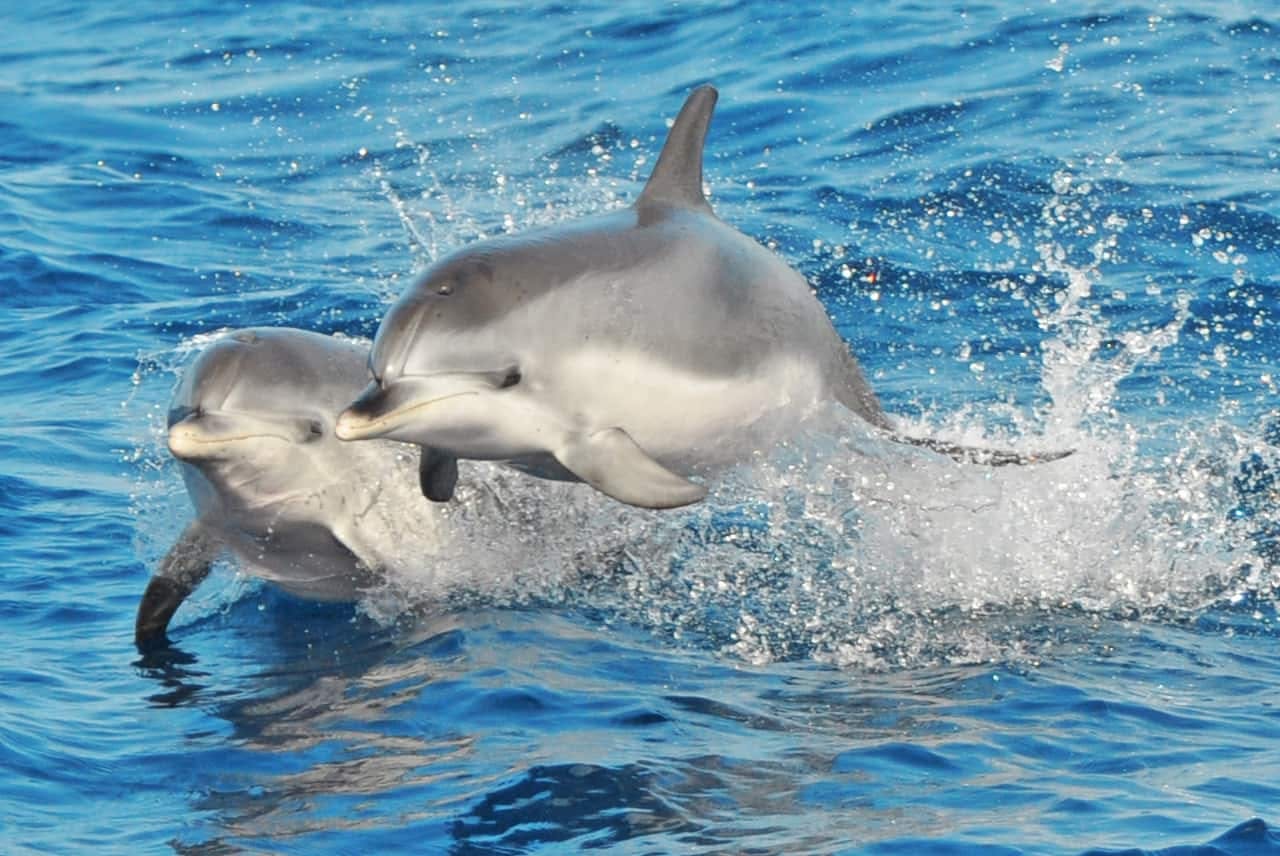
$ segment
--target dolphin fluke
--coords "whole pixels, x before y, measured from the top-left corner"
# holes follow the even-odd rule
[[[554,455],[560,463],[580,479],[600,491],[622,502],[637,506],[657,509],[674,508],[699,501],[707,495],[707,489],[672,472],[650,457],[624,430],[615,427],[573,438]]]
[[[1040,452],[1020,452],[972,447],[931,438],[921,438],[902,435],[893,435],[892,439],[897,442],[929,449],[952,458],[958,462],[989,466],[1026,465],[1045,463],[1062,459],[1075,453],[1075,449]]]
[[[135,644],[141,649],[151,647],[164,640],[168,625],[174,614],[184,601],[206,577],[220,549],[218,542],[207,534],[200,522],[188,526],[166,555],[159,569],[149,582],[140,602],[135,622]]]

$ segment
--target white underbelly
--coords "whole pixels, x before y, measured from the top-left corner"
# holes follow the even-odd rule
[[[418,493],[415,449],[377,441],[339,445],[337,441],[317,446],[314,455],[298,453],[279,459],[253,461],[256,479],[237,479],[238,472],[223,475],[214,503],[208,504],[202,515],[243,563],[245,571],[304,597],[331,600],[354,600],[387,567],[400,547],[419,556],[438,546],[441,536],[439,518]]]
[[[592,431],[621,426],[645,451],[667,464],[683,468],[722,464],[737,460],[804,418],[821,398],[824,386],[816,367],[788,357],[765,362],[759,371],[730,376],[693,373],[638,353],[587,351],[562,361],[547,392],[548,399],[582,429]]]
[[[338,541],[326,527],[312,523],[282,523],[264,536],[233,528],[223,532],[224,540],[241,561],[247,573],[278,585],[299,596],[328,600],[356,600],[361,589],[370,584],[369,572],[351,551]]]

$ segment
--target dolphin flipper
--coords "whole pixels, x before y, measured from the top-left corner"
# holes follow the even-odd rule
[[[588,435],[575,435],[554,455],[559,462],[584,482],[619,501],[636,506],[659,509],[683,506],[704,499],[707,489],[672,472],[646,454],[624,429],[614,427]]]
[[[221,549],[221,544],[207,532],[199,520],[188,526],[163,559],[159,569],[149,582],[139,604],[135,625],[135,644],[140,648],[147,647],[164,638],[170,620],[183,601],[195,590],[208,574],[214,561]]]
[[[931,438],[921,438],[895,434],[890,438],[897,442],[929,449],[952,458],[958,462],[990,466],[1023,465],[1045,463],[1065,458],[1074,453],[1074,449],[1024,453],[1004,450],[971,447]]]
[[[419,482],[421,491],[424,497],[433,502],[448,502],[452,497],[455,489],[458,476],[457,458],[427,447],[422,447],[419,468]]]

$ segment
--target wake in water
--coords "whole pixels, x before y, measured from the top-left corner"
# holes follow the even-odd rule
[[[1191,294],[1175,289],[1163,323],[1115,332],[1094,295],[1124,231],[1123,219],[1101,214],[1090,184],[1063,170],[1054,175],[1033,231],[1035,277],[1055,284],[1044,304],[1034,303],[1018,278],[1010,277],[1006,293],[1031,305],[1044,336],[1041,378],[1047,404],[1030,413],[1003,406],[973,408],[904,426],[915,436],[940,436],[966,445],[1078,450],[1066,460],[1035,467],[977,468],[887,442],[837,408],[815,416],[802,437],[724,478],[704,504],[682,511],[646,515],[580,491],[567,491],[556,511],[535,521],[540,533],[533,550],[512,552],[510,567],[525,567],[526,579],[564,580],[566,567],[588,568],[568,586],[535,587],[535,600],[566,601],[602,616],[647,626],[680,643],[712,647],[752,662],[809,657],[860,668],[889,668],[995,659],[1035,660],[1078,629],[1086,637],[1096,618],[1193,619],[1216,606],[1247,607],[1261,620],[1273,614],[1276,594],[1274,477],[1280,454],[1267,432],[1237,428],[1228,405],[1195,421],[1128,421],[1121,413],[1121,387],[1174,349],[1194,323]],[[1071,248],[1076,235],[1086,236],[1086,252]]]
[[[862,669],[902,668],[934,663],[1042,658],[1059,638],[1045,626],[1084,615],[1186,619],[1213,605],[1242,600],[1272,610],[1278,584],[1267,527],[1274,527],[1275,472],[1280,471],[1280,447],[1219,422],[1178,428],[1172,453],[1146,458],[1138,451],[1169,427],[1047,422],[1053,427],[1036,445],[1070,443],[1078,450],[1068,459],[1034,467],[976,467],[886,440],[836,406],[813,417],[803,435],[723,478],[703,504],[670,513],[625,507],[583,486],[544,482],[485,463],[465,466],[454,503],[432,507],[417,495],[411,460],[385,477],[388,488],[367,520],[388,569],[385,585],[367,598],[362,608],[381,623],[468,605],[563,604],[614,621],[638,624],[679,643],[710,647],[754,663],[807,657]],[[159,413],[139,452],[153,474],[136,495],[148,555],[155,556],[186,516],[171,467],[162,463]],[[1071,345],[1049,348],[1062,408],[1097,413],[1099,381],[1072,385],[1061,379],[1066,364],[1097,372],[1096,363],[1074,360]],[[1128,339],[1137,354],[1153,354],[1170,333],[1164,328]],[[1008,435],[984,436],[971,431],[954,439],[968,443],[1009,443]],[[167,364],[174,367],[208,340],[198,336]],[[140,383],[166,377],[157,364],[140,375]],[[239,597],[243,584],[213,595],[221,599]]]
[[[1001,405],[924,416],[904,425],[908,432],[974,446],[1077,450],[1070,458],[1038,466],[991,468],[959,464],[941,456],[888,441],[838,407],[814,415],[800,436],[722,477],[703,504],[675,511],[651,512],[620,505],[582,486],[540,481],[487,464],[464,463],[455,502],[432,508],[417,494],[411,456],[386,477],[388,488],[366,520],[388,572],[385,583],[361,604],[365,612],[384,624],[473,605],[558,605],[608,620],[640,625],[678,644],[710,648],[753,663],[806,657],[860,669],[904,668],[938,663],[1040,659],[1068,639],[1086,638],[1096,618],[1188,621],[1218,606],[1249,609],[1269,621],[1280,587],[1276,474],[1280,469],[1280,416],[1252,432],[1233,425],[1228,407],[1192,422],[1130,421],[1119,412],[1121,386],[1176,346],[1195,322],[1190,294],[1175,290],[1166,321],[1143,329],[1114,331],[1093,297],[1125,225],[1108,217],[1103,229],[1077,228],[1094,220],[1088,185],[1060,170],[1034,227],[1035,276],[1056,286],[1038,297],[1012,274],[1001,291],[1030,305],[1043,332],[1041,378],[1047,404],[1030,412]],[[136,500],[143,554],[150,566],[188,514],[161,440],[162,406],[154,405],[133,457],[144,464]],[[419,229],[417,207],[441,207],[430,193],[406,202],[377,165],[370,177],[393,204],[414,249],[438,251],[440,221]],[[202,335],[184,343],[176,353],[146,356],[134,382],[149,389],[134,400],[160,401],[181,366],[211,338]],[[216,609],[242,594],[242,581],[197,600],[194,609]],[[1090,235],[1085,255],[1063,246],[1064,231]],[[484,233],[477,221],[447,228],[453,244],[459,231]],[[517,206],[528,226],[550,214]]]

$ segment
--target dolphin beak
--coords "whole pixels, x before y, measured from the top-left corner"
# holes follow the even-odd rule
[[[408,423],[414,414],[447,400],[497,391],[519,382],[519,370],[512,368],[499,371],[461,372],[445,372],[429,375],[400,377],[384,387],[372,382],[356,400],[340,414],[335,427],[335,435],[342,440],[356,440],[386,437],[397,439],[396,433]]]
[[[168,430],[167,445],[174,457],[186,461],[196,461],[216,458],[234,444],[253,439],[272,439],[295,445],[314,439],[317,421],[300,417],[261,418],[245,414],[224,414],[208,412],[193,412],[172,423]]]
[[[387,392],[377,383],[373,382],[368,385],[359,397],[340,414],[335,425],[335,434],[340,440],[347,441],[366,439],[382,436],[385,432],[387,417],[395,409],[389,405]]]
[[[187,460],[204,457],[207,450],[206,435],[198,423],[199,416],[192,413],[172,423],[169,427],[167,437],[167,443],[169,450],[173,456],[181,460]]]

